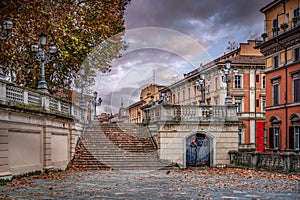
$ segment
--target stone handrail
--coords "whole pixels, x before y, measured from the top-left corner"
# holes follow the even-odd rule
[[[60,98],[31,89],[18,86],[3,80],[0,80],[0,104],[5,105],[19,105],[19,106],[23,105],[28,108],[33,108],[37,109],[40,108],[48,112],[54,113],[70,117],[77,120],[81,120],[83,116],[82,117],[83,112],[81,108],[73,103],[69,101],[61,99]]]
[[[234,105],[215,106],[205,105],[186,105],[164,104],[160,104],[158,105],[154,105],[143,109],[145,113],[144,118],[144,123],[149,123],[157,121],[198,121],[196,122],[203,121],[201,122],[210,121],[238,121],[236,113],[236,106]]]
[[[272,153],[252,152],[247,152],[229,151],[231,163],[233,166],[242,167],[247,167],[256,169],[260,169],[276,171],[285,172],[294,172],[299,173],[300,171],[300,155],[295,153],[290,152],[280,153]]]

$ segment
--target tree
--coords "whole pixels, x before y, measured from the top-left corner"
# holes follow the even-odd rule
[[[89,76],[98,71],[105,72],[109,70],[112,60],[120,56],[120,50],[124,49],[125,45],[122,41],[122,33],[125,29],[124,24],[124,12],[130,0],[88,0],[84,1],[66,0],[37,0],[33,1],[23,0],[2,0],[0,6],[0,22],[4,21],[5,17],[10,17],[14,24],[12,36],[1,42],[0,64],[4,66],[5,73],[9,75],[12,81],[19,85],[36,88],[40,77],[40,63],[34,60],[33,54],[30,50],[31,45],[38,40],[38,34],[45,31],[48,35],[48,43],[54,43],[59,50],[53,61],[46,65],[46,80],[48,83],[49,91],[53,93],[62,88],[69,89],[81,65],[91,68],[87,70],[92,74],[86,73]]]

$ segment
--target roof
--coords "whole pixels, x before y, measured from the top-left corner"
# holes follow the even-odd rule
[[[249,56],[239,55],[235,57],[230,59],[233,65],[234,64],[255,64],[264,65],[265,63],[265,58],[262,56]]]
[[[260,12],[264,13],[268,11],[269,9],[282,2],[282,0],[273,0],[265,6],[259,10]]]
[[[129,109],[135,107],[139,105],[141,105],[145,103],[146,102],[142,100],[137,102],[133,104],[132,104],[127,107]]]

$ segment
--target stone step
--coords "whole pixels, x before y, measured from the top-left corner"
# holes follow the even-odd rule
[[[76,148],[76,152],[74,158],[68,167],[75,169],[104,169],[108,168],[119,169],[153,169],[164,168],[170,164],[166,163],[160,161],[155,147],[152,140],[145,127],[133,124],[106,124],[92,123],[90,126],[82,136],[80,146]]]

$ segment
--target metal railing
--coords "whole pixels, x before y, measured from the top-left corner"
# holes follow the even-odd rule
[[[279,24],[279,25],[276,30],[276,28],[271,28],[273,29],[269,31],[264,33],[260,36],[255,39],[256,45],[257,46],[267,41],[276,37],[293,29],[298,28],[300,27],[300,18],[296,21],[292,20],[287,23]],[[288,26],[286,28],[282,25],[285,24]]]

